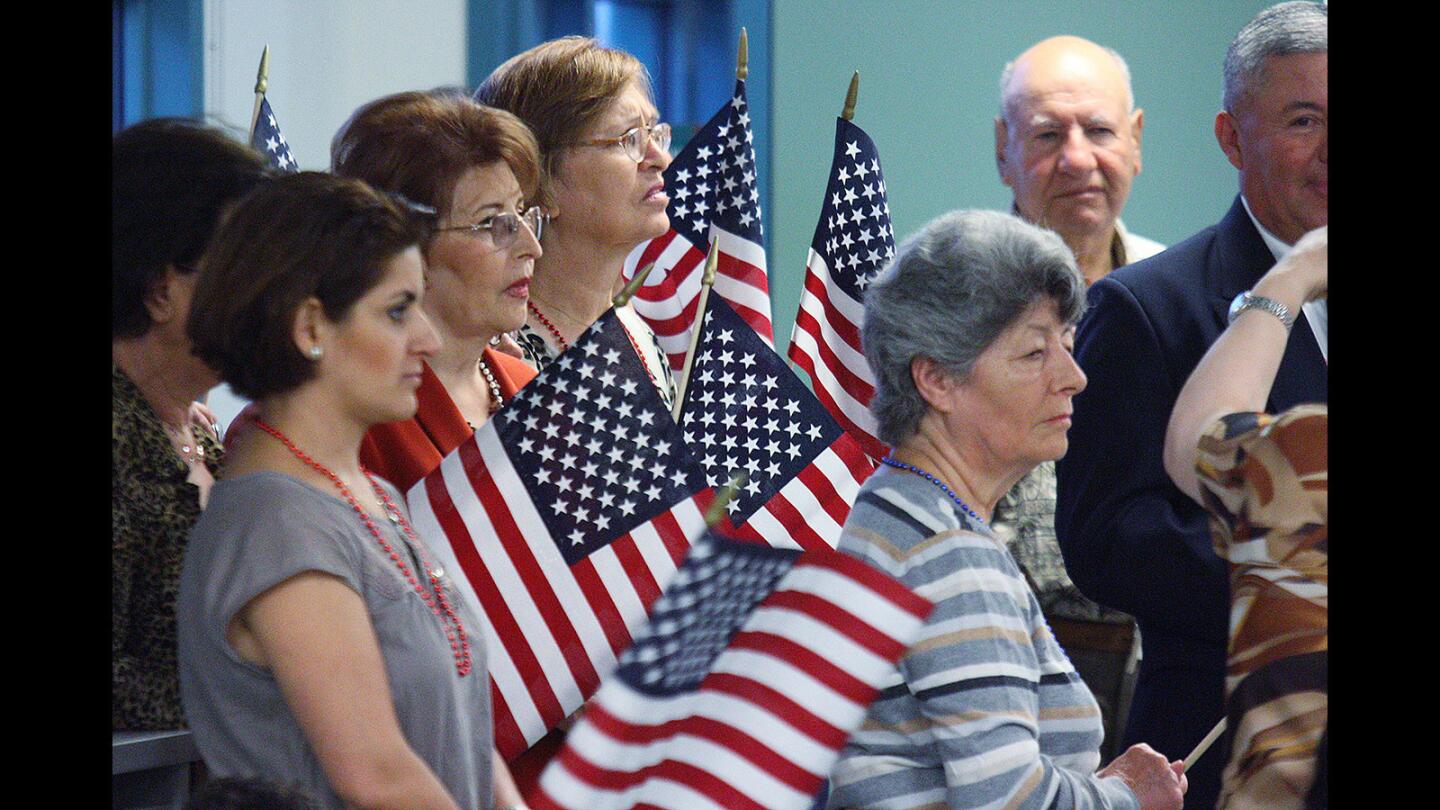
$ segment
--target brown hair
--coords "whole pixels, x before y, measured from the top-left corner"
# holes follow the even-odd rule
[[[361,179],[380,189],[397,193],[412,201],[431,208],[442,218],[448,214],[455,186],[466,170],[503,160],[516,177],[527,202],[543,203],[540,178],[539,148],[533,133],[518,117],[506,111],[488,107],[449,91],[403,92],[383,97],[361,106],[339,130],[331,143],[331,163],[334,174]]]
[[[474,98],[481,103],[507,110],[518,116],[532,128],[539,141],[546,180],[554,177],[561,148],[574,143],[600,119],[630,82],[637,80],[648,98],[653,96],[648,71],[638,59],[625,51],[603,47],[594,38],[567,36],[540,44],[509,59],[494,70],[475,91]]]
[[[314,376],[314,363],[302,355],[292,336],[295,312],[307,298],[317,298],[330,321],[344,321],[354,304],[381,280],[390,259],[421,241],[421,226],[403,204],[359,181],[318,172],[303,172],[278,178],[245,198],[222,225],[202,261],[186,329],[196,355],[214,369],[239,395],[256,400],[292,390]]]

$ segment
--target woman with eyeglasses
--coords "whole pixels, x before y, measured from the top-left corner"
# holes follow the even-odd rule
[[[373,426],[362,444],[361,461],[404,492],[430,472],[537,373],[530,365],[491,346],[500,336],[524,324],[534,263],[542,253],[538,240],[545,220],[537,203],[540,187],[539,151],[532,133],[517,117],[453,93],[404,92],[375,100],[357,110],[332,141],[332,170],[338,175],[358,178],[435,212],[425,250],[427,291],[422,307],[442,338],[439,350],[426,362],[414,418]]]
[[[640,243],[665,233],[669,227],[663,171],[669,164],[670,126],[660,122],[645,66],[629,53],[600,46],[594,39],[572,36],[549,41],[517,55],[496,68],[474,93],[477,101],[513,112],[533,129],[540,144],[550,220],[544,238],[545,254],[536,260],[527,320],[516,335],[528,360],[540,368],[560,354],[610,306],[611,298],[623,286],[622,273],[625,257]],[[617,313],[666,402],[674,400],[674,384],[668,364],[649,326],[627,305]]]

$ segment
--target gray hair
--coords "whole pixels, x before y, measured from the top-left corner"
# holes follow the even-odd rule
[[[1263,10],[1241,29],[1228,47],[1223,66],[1223,107],[1228,112],[1234,112],[1234,104],[1249,92],[1261,77],[1268,57],[1310,53],[1328,53],[1328,6],[1308,0],[1294,0],[1275,5]]]
[[[1064,323],[1077,323],[1085,305],[1085,283],[1071,252],[1058,235],[999,211],[963,210],[942,214],[904,241],[896,255],[866,290],[861,335],[864,354],[877,383],[870,406],[881,440],[895,447],[915,433],[929,406],[915,387],[910,366],[916,357],[930,357],[959,378],[968,375],[978,357],[1002,331],[1038,300],[1053,300]]]
[[[1118,51],[1112,48],[1104,46],[1099,46],[1114,59],[1123,78],[1126,98],[1126,114],[1134,112],[1134,97],[1130,70],[1127,63]],[[1019,57],[1006,63],[1000,76],[998,85],[999,91],[1000,114],[1007,124],[1011,123],[1008,117],[1008,97],[1007,92]]]

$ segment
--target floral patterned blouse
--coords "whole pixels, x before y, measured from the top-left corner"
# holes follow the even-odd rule
[[[185,727],[179,694],[175,610],[179,578],[189,531],[201,513],[198,487],[188,481],[189,467],[176,453],[162,423],[132,380],[112,363],[112,730],[159,730]],[[219,470],[221,449],[217,440],[208,430],[194,430],[212,476]]]

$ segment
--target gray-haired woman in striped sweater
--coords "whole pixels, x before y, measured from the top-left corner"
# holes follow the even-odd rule
[[[871,406],[881,437],[895,449],[864,486],[847,521],[840,547],[898,578],[937,605],[921,637],[900,661],[898,678],[874,703],[864,724],[848,741],[832,775],[830,808],[1180,808],[1187,785],[1181,766],[1140,743],[1098,772],[1102,725],[1097,703],[1051,634],[1020,569],[986,524],[997,501],[1034,466],[1065,454],[1073,398],[1087,382],[1071,355],[1076,322],[1084,308],[1085,284],[1069,251],[1057,235],[995,211],[958,211],[940,216],[903,244],[897,256],[867,291],[861,342],[878,384]]]

